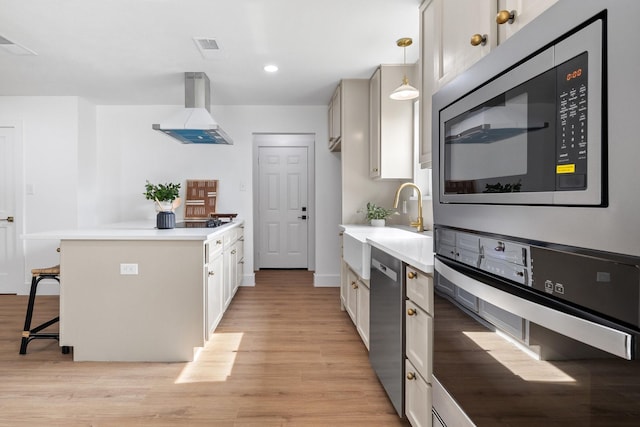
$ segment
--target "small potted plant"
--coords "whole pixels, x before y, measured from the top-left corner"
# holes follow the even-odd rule
[[[376,226],[381,227],[385,226],[385,220],[391,216],[395,211],[381,207],[369,202],[366,206],[366,219],[370,222],[371,226]]]
[[[178,183],[152,184],[147,179],[145,186],[145,191],[143,194],[147,200],[152,200],[156,202],[157,220],[157,229],[167,229],[175,227],[175,218],[174,209],[180,205],[179,191],[182,184]]]

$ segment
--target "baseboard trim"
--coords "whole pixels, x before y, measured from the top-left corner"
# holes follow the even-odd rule
[[[340,274],[320,274],[314,273],[314,287],[340,287]]]

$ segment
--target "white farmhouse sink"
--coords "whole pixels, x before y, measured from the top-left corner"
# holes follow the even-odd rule
[[[358,275],[364,279],[369,279],[370,269],[371,249],[370,245],[366,242],[366,235],[353,235],[345,232],[343,235],[343,257],[345,261]]]
[[[355,273],[364,279],[370,279],[371,247],[366,238],[373,239],[394,239],[403,240],[409,238],[415,238],[424,237],[417,233],[391,227],[351,226],[344,226],[345,230],[343,234],[343,257],[345,261]]]

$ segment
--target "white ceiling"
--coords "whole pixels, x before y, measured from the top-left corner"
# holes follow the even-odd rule
[[[403,51],[394,43],[400,37],[412,37],[415,43],[406,50],[408,64],[418,59],[419,0],[0,0],[0,36],[36,52],[37,56],[15,56],[0,50],[0,95],[69,95],[85,97],[97,104],[182,104],[184,100],[184,71],[205,71],[210,78],[212,91],[211,103],[215,105],[327,105],[332,92],[341,78],[369,78],[378,64],[403,63]],[[193,37],[215,38],[221,49],[217,58],[204,59],[197,48]],[[276,74],[266,74],[262,67],[268,63],[276,63],[280,69]]]

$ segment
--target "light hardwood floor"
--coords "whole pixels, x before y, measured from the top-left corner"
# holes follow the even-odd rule
[[[369,364],[367,352],[347,314],[339,309],[339,288],[313,288],[311,272],[302,271],[259,271],[256,277],[257,287],[241,287],[213,337],[207,344],[196,361],[191,363],[109,363],[73,362],[70,355],[62,355],[56,341],[38,340],[30,342],[27,356],[18,354],[27,300],[25,296],[0,295],[0,426],[223,426],[246,427],[295,426],[407,426],[397,416]],[[58,297],[39,296],[37,302],[35,323],[56,316]]]

